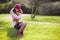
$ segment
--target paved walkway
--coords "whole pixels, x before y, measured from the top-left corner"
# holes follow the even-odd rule
[[[23,14],[23,16],[31,16],[31,14]]]
[[[29,23],[40,24],[58,24],[60,23],[50,22],[43,22],[31,21],[23,21]]]

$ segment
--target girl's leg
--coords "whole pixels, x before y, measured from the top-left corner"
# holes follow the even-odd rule
[[[20,27],[18,31],[18,35],[21,34],[19,35],[23,35],[23,32],[26,26],[26,24],[27,23],[23,22],[19,24]]]
[[[19,24],[20,26],[19,32],[22,32],[25,28],[27,24],[24,22],[23,22]]]

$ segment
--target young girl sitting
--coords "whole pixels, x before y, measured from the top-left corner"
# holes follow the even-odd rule
[[[17,36],[22,36],[23,34],[23,32],[26,26],[26,23],[21,21],[22,20],[22,16],[23,10],[22,12],[21,5],[20,4],[16,4],[11,10],[10,13],[12,17],[12,25],[14,29],[15,27],[18,31]]]

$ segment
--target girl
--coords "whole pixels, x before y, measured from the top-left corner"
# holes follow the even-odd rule
[[[11,10],[10,13],[12,17],[12,25],[14,29],[15,27],[18,31],[17,36],[22,36],[23,34],[24,28],[26,27],[26,23],[21,21],[22,17],[22,14],[23,12],[21,8],[20,4],[16,4]],[[20,19],[20,23],[19,21]]]

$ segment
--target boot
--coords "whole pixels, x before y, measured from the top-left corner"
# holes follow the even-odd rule
[[[23,30],[21,33],[22,37],[23,35]]]
[[[19,32],[18,31],[17,36],[22,36],[21,32]]]

